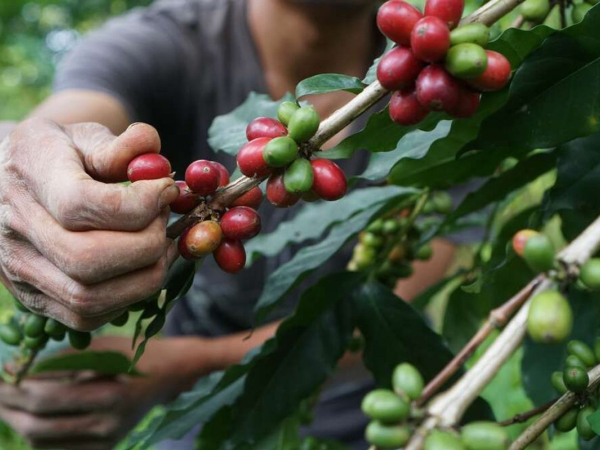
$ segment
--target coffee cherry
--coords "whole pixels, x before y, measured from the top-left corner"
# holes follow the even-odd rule
[[[383,219],[378,219],[376,220],[367,226],[366,230],[368,232],[376,234],[382,234],[383,224]]]
[[[565,360],[565,366],[569,368],[572,367],[577,367],[582,369],[586,369],[587,367],[585,363],[578,357],[574,355],[568,355],[566,359]]]
[[[285,171],[283,180],[285,188],[289,193],[299,195],[310,191],[313,186],[314,179],[314,175],[311,163],[307,159],[299,158],[294,161]]]
[[[509,61],[501,54],[490,50],[486,50],[488,61],[487,67],[483,74],[473,79],[469,79],[469,84],[481,91],[493,91],[498,90],[505,86],[510,78],[511,68]]]
[[[408,253],[405,244],[399,243],[394,246],[388,255],[387,259],[392,263],[398,263],[402,261],[407,258]]]
[[[567,411],[565,414],[555,421],[554,426],[557,431],[566,433],[572,430],[576,427],[578,414],[579,414],[579,408],[575,407]]]
[[[302,143],[308,141],[318,130],[320,122],[320,118],[315,109],[311,106],[305,106],[307,107],[302,107],[295,112],[290,119],[288,127],[289,133],[289,137],[296,141],[298,143]]]
[[[465,79],[478,77],[484,72],[487,67],[487,55],[484,49],[479,45],[471,43],[465,43],[452,46],[446,55],[445,66],[446,70],[452,75],[456,77]]]
[[[494,422],[479,421],[470,423],[461,428],[461,438],[467,450],[506,450],[510,443],[510,439],[504,427]]]
[[[209,220],[198,223],[189,229],[189,230],[185,235],[184,244],[188,254],[189,254],[196,258],[201,258],[213,252],[220,245],[223,235],[220,225],[214,221]]]
[[[286,128],[282,123],[275,119],[267,117],[258,117],[249,123],[246,129],[246,136],[249,141],[259,138],[274,138],[287,135],[288,133]]]
[[[523,229],[515,234],[512,240],[512,246],[516,254],[520,256],[523,256],[524,247],[530,237],[535,236],[540,234],[537,231],[529,229]]]
[[[453,208],[454,203],[451,195],[444,191],[440,191],[433,194],[431,199],[433,210],[438,213],[443,214],[447,214],[451,212]]]
[[[582,283],[588,288],[592,290],[600,290],[600,258],[596,258],[588,260],[581,268],[579,276]]]
[[[374,263],[377,256],[377,252],[374,248],[359,244],[354,248],[352,261],[355,263],[357,270],[362,270],[371,267]]]
[[[480,93],[461,85],[460,88],[458,101],[454,107],[449,109],[447,112],[454,117],[459,118],[468,118],[474,115],[477,111],[479,107],[481,97]]]
[[[557,371],[552,373],[551,379],[551,383],[554,389],[560,394],[565,394],[568,390],[564,382],[563,373],[562,371]]]
[[[270,203],[279,208],[287,208],[297,203],[300,198],[300,195],[290,194],[286,189],[284,183],[284,177],[283,173],[272,174],[267,183],[266,196]]]
[[[136,157],[128,164],[127,175],[130,182],[134,182],[144,180],[152,180],[169,177],[171,174],[171,166],[169,161],[162,155],[155,153],[148,153]]]
[[[563,376],[564,382],[567,388],[571,391],[577,393],[583,393],[587,389],[589,382],[589,377],[587,372],[585,369],[578,367],[567,367],[564,372]]]
[[[224,271],[228,273],[234,274],[240,271],[244,268],[246,260],[246,253],[243,245],[240,241],[224,239],[214,252],[213,255],[218,266]]]
[[[577,357],[588,367],[593,367],[596,363],[596,358],[594,353],[592,349],[585,343],[581,341],[575,340],[571,340],[567,345],[567,350],[569,354]]]
[[[459,23],[463,13],[464,5],[464,0],[426,0],[424,12],[425,16],[434,16],[442,20],[451,29],[455,28]]]
[[[423,16],[420,11],[413,6],[401,0],[390,0],[382,5],[379,9],[377,16],[377,24],[380,31],[387,37],[399,45],[410,46],[410,35],[415,25]]]
[[[440,65],[435,64],[426,67],[421,72],[416,83],[416,94],[419,101],[424,107],[432,111],[447,111],[456,107],[460,96],[460,87],[458,82]]]
[[[528,239],[523,250],[523,257],[531,269],[538,272],[546,272],[550,270],[554,267],[555,259],[555,252],[553,244],[548,237],[542,234],[539,234]]]
[[[203,160],[197,160],[188,166],[185,175],[185,181],[191,191],[201,196],[206,196],[214,194],[214,193],[219,186],[220,174],[219,170],[211,161]]]
[[[263,177],[268,175],[271,173],[272,169],[268,166],[263,157],[263,149],[272,138],[258,138],[244,145],[239,151],[237,157],[237,165],[243,175],[250,177]]]
[[[535,22],[539,22],[543,21],[550,12],[551,6],[549,0],[525,0],[520,7],[520,12],[524,19],[529,20]]]
[[[19,346],[23,338],[23,334],[18,326],[11,324],[4,324],[0,326],[0,339],[6,344],[10,346]]]
[[[24,336],[23,343],[25,347],[31,350],[40,350],[44,348],[49,340],[49,336],[45,334],[36,337]]]
[[[129,313],[130,312],[126,311],[125,312],[110,322],[111,324],[112,325],[116,327],[121,327],[128,323],[129,317]]]
[[[47,318],[34,314],[29,314],[26,318],[23,326],[23,330],[26,337],[36,338],[44,334],[44,329],[46,322]]]
[[[588,421],[589,416],[595,413],[595,408],[591,406],[587,406],[580,410],[578,414],[576,426],[579,437],[586,441],[593,439],[597,435],[594,431]]]
[[[91,333],[87,332],[82,332],[75,330],[69,330],[68,332],[69,342],[72,347],[78,350],[84,350],[89,347],[91,343],[92,337]]]
[[[424,65],[421,61],[416,58],[410,49],[402,47],[396,47],[391,50],[382,57],[377,66],[377,79],[384,88],[393,91],[403,89],[413,84],[422,69]]]
[[[450,40],[451,46],[466,43],[473,43],[484,47],[489,43],[490,35],[490,30],[486,25],[478,23],[471,23],[457,28],[451,31],[450,36]]]
[[[235,207],[226,212],[221,219],[221,227],[224,237],[231,240],[243,240],[250,239],[258,234],[261,228],[261,222],[260,217],[254,209],[247,207],[241,206],[239,207]]]
[[[328,201],[334,201],[340,199],[346,194],[347,188],[347,181],[344,173],[340,167],[331,160],[323,159],[315,159],[310,162],[314,175],[314,181],[311,189],[322,199]]]
[[[581,22],[587,13],[592,7],[592,5],[588,3],[579,3],[581,4],[577,4],[573,5],[571,13],[571,17],[573,22],[576,23]]]
[[[262,202],[263,196],[262,190],[258,186],[253,188],[232,202],[231,207],[242,206],[246,206],[257,210]]]
[[[219,182],[218,187],[223,187],[229,184],[230,180],[230,176],[229,172],[224,165],[220,163],[215,161],[211,161],[214,167],[218,170],[219,174]]]
[[[199,204],[200,200],[198,195],[192,192],[184,181],[176,181],[175,183],[179,190],[179,197],[175,201],[170,204],[171,211],[177,214],[185,214],[189,212],[193,209]]]
[[[411,33],[411,48],[415,56],[420,60],[432,63],[440,60],[444,58],[450,46],[450,33],[447,25],[441,19],[431,16],[426,16],[418,21]]]
[[[277,115],[279,120],[283,125],[287,126],[292,116],[300,107],[296,102],[287,101],[280,104],[277,111]]]
[[[395,449],[404,446],[408,441],[411,435],[410,428],[406,425],[386,425],[377,421],[370,422],[365,431],[365,439],[372,445],[382,449]]]
[[[389,110],[390,118],[396,123],[400,125],[407,126],[414,125],[420,123],[429,113],[428,109],[423,106],[417,99],[415,88],[408,88],[408,89],[397,91],[393,93],[390,101]]]
[[[410,412],[410,407],[408,403],[391,391],[382,389],[377,389],[366,395],[362,402],[361,406],[363,413],[372,419],[377,420],[383,423],[388,423],[392,424],[401,422],[407,418]]]
[[[383,237],[370,232],[365,232],[363,236],[362,234],[361,241],[365,246],[371,247],[375,249],[381,248],[384,244],[385,243],[385,239]]]
[[[191,254],[188,249],[186,241],[191,227],[185,230],[180,236],[178,242],[178,249],[180,256],[189,261],[194,261],[198,259],[198,258]],[[143,310],[145,306],[145,301],[143,301],[130,305],[128,309],[134,312]]]
[[[407,397],[409,401],[418,399],[420,396],[424,388],[424,381],[422,376],[416,367],[408,363],[402,363],[395,368],[392,377],[392,382],[395,392],[402,397]]]
[[[288,137],[278,137],[270,141],[263,149],[263,158],[269,167],[285,167],[294,161],[298,156],[298,147],[296,141]]]
[[[68,329],[65,325],[50,317],[46,322],[44,329],[45,333],[55,340],[63,340],[64,336]]]
[[[447,432],[437,430],[433,430],[426,438],[424,444],[424,450],[466,450],[466,448],[460,439],[456,436]]]
[[[395,235],[399,230],[400,232],[400,225],[397,220],[393,219],[388,219],[383,222],[382,229],[384,235],[390,236]]]
[[[559,292],[552,290],[548,290],[535,295],[532,300],[528,314],[527,323],[527,328],[529,335],[533,341],[540,343],[548,344],[561,342],[568,337],[571,332],[573,324],[573,314],[570,306],[568,302]]]
[[[415,258],[422,261],[426,261],[430,259],[433,255],[433,249],[431,245],[432,244],[426,243],[419,247],[415,254]]]

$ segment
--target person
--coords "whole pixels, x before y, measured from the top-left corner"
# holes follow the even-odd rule
[[[79,330],[93,330],[121,314],[130,305],[159,290],[168,268],[178,256],[175,244],[165,237],[170,204],[179,193],[172,179],[137,182],[128,186],[115,182],[124,181],[128,162],[139,154],[163,151],[180,175],[192,160],[202,158],[220,161],[233,170],[233,158],[212,152],[207,145],[208,128],[214,118],[239,106],[253,90],[277,99],[294,90],[298,82],[317,73],[342,73],[362,78],[384,43],[374,24],[376,0],[165,0],[112,20],[84,40],[61,64],[56,76],[54,93],[23,122],[0,127],[3,139],[0,149],[0,276],[4,285],[30,309]],[[208,260],[197,276],[192,291],[171,313],[167,338],[152,339],[138,367],[147,378],[105,377],[90,373],[72,373],[26,379],[19,388],[0,383],[0,417],[37,448],[111,449],[153,405],[170,400],[192,386],[200,377],[239,362],[247,352],[273,335],[277,321],[259,328],[247,339],[254,304],[269,273],[293,256],[296,248],[288,248],[279,256],[261,259],[237,276],[225,275]],[[362,438],[365,422],[357,407],[371,380],[355,357],[344,361],[337,380],[322,396],[311,433],[341,440],[353,448],[366,448]],[[453,256],[453,244],[436,240],[433,260],[421,264],[413,277],[399,287],[399,294],[408,300],[442,276]],[[340,92],[309,98],[323,118],[345,104],[352,94]],[[269,232],[296,212],[261,206],[264,229]],[[94,348],[131,352],[127,338],[105,337],[94,340]],[[365,157],[342,162],[347,173],[359,173],[366,163]],[[341,252],[324,270],[342,269],[348,261],[348,255]],[[170,449],[193,449],[189,440],[167,444]],[[295,301],[293,297],[274,320],[286,316]],[[332,145],[352,131],[347,129],[332,140]]]

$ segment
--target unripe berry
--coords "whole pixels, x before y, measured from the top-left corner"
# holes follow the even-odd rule
[[[85,350],[91,343],[92,337],[91,333],[87,332],[82,332],[74,330],[69,330],[68,332],[69,342],[72,347],[78,350]]]
[[[487,67],[487,55],[483,47],[472,43],[462,43],[454,46],[450,48],[446,56],[445,67],[450,74],[456,77],[465,79],[474,78],[481,75]]]
[[[574,5],[573,4],[571,15],[572,21],[575,23],[581,22],[587,13],[592,7],[592,5],[588,3],[582,3]]]
[[[23,327],[25,336],[33,338],[36,338],[44,334],[44,328],[46,324],[46,318],[42,316],[35,314],[28,314]]]
[[[278,120],[279,119],[283,125],[287,126],[292,116],[300,107],[296,102],[287,101],[280,104],[277,111]]]
[[[568,367],[564,370],[563,377],[566,386],[570,391],[578,393],[583,393],[587,389],[589,382],[589,377],[587,372],[584,368],[578,367]]]
[[[190,228],[184,239],[184,243],[188,252],[196,258],[201,258],[213,252],[219,245],[222,239],[222,231],[220,226],[217,222],[208,220],[199,223]]]
[[[592,290],[600,290],[600,258],[595,258],[588,261],[581,267],[580,272],[580,279],[583,284],[588,288]]]
[[[312,167],[309,161],[303,158],[297,158],[290,166],[286,168],[284,175],[284,185],[287,191],[293,194],[300,195],[309,192],[313,186],[314,176]]]
[[[224,271],[228,273],[234,274],[240,271],[244,268],[246,260],[246,253],[243,245],[240,241],[224,239],[213,254],[215,260],[218,266]]]
[[[263,138],[265,137],[255,139],[244,145],[239,151],[237,157],[237,164],[242,174],[248,177],[263,177],[268,175],[271,173],[272,169],[268,166],[263,157],[263,150],[267,143],[271,141],[271,138]]]
[[[421,61],[416,58],[410,49],[402,47],[396,47],[391,50],[382,57],[377,66],[377,79],[384,88],[391,91],[399,90],[407,87],[413,84],[422,69],[424,65]]]
[[[262,190],[258,186],[253,188],[232,202],[231,207],[242,206],[246,206],[257,210],[262,202],[263,196]]]
[[[405,424],[401,425],[385,425],[378,421],[371,421],[365,431],[365,438],[368,443],[378,448],[387,449],[398,448],[404,446],[409,441],[411,434],[411,430],[409,426]]]
[[[218,170],[219,174],[219,182],[218,187],[223,187],[229,184],[230,180],[230,176],[229,172],[224,165],[220,163],[215,161],[211,161],[214,167]]]
[[[525,0],[520,7],[520,12],[524,19],[535,22],[540,22],[544,20],[548,15],[550,11],[551,7],[549,0]]]
[[[440,60],[444,58],[450,46],[450,32],[447,25],[439,18],[430,16],[426,16],[418,21],[411,34],[411,49],[415,56],[420,60],[432,63]]]
[[[510,77],[511,71],[510,62],[501,54],[490,50],[486,50],[488,61],[486,70],[479,77],[469,80],[469,84],[481,91],[494,91],[503,88],[507,83]]]
[[[130,312],[126,311],[125,312],[110,322],[113,326],[117,327],[121,327],[125,325],[128,322],[129,318],[129,313]]]
[[[152,180],[169,177],[171,174],[171,166],[169,161],[162,155],[155,153],[148,153],[136,157],[128,164],[127,175],[130,182],[134,182],[144,180]]]
[[[267,183],[266,196],[270,203],[279,208],[287,208],[297,203],[300,198],[300,195],[290,194],[286,189],[283,180],[283,173],[272,174]]]
[[[249,141],[262,137],[273,138],[282,136],[286,136],[288,132],[286,128],[282,123],[275,119],[267,117],[258,117],[249,123],[246,129],[246,136]]]
[[[270,141],[263,149],[263,158],[270,167],[285,167],[294,161],[298,155],[298,145],[294,140],[288,137],[278,137]]]
[[[201,196],[206,196],[211,195],[215,192],[219,185],[220,174],[218,169],[212,162],[205,160],[197,160],[188,166],[185,175],[185,181],[189,188],[195,193]]]
[[[231,240],[243,240],[250,239],[255,236],[260,232],[261,224],[261,219],[257,212],[251,208],[243,206],[239,206],[231,209],[224,214],[221,219],[221,227],[224,237]]]
[[[573,324],[573,315],[572,310],[568,302],[558,291],[548,290],[535,295],[532,300],[528,313],[527,324],[527,329],[530,336],[533,341],[547,344],[560,342],[567,338],[571,332]]]
[[[510,444],[510,439],[505,428],[495,422],[488,422],[481,421],[477,422],[472,422],[461,428],[461,437],[463,442],[468,450],[506,450]]]
[[[558,419],[555,421],[554,426],[556,430],[565,433],[570,431],[574,429],[576,425],[579,412],[579,406],[576,407],[569,410]],[[562,373],[560,373],[560,374],[562,378]]]
[[[440,65],[434,64],[423,69],[416,82],[416,92],[417,98],[422,105],[432,111],[449,111],[456,107],[459,100],[460,92],[460,86],[456,79],[446,72],[444,68]]]
[[[20,328],[13,324],[4,324],[0,326],[0,339],[6,344],[10,346],[19,346],[23,339],[23,335]]]
[[[44,332],[51,337],[56,340],[62,340],[62,339],[67,331],[67,327],[63,324],[54,319],[49,318],[47,321],[44,328]]]
[[[390,100],[389,111],[390,118],[396,123],[400,125],[407,126],[418,124],[428,115],[429,111],[417,100],[416,92],[414,88],[407,89],[394,92]]]
[[[523,251],[523,257],[531,269],[538,272],[546,272],[552,269],[555,263],[555,252],[554,247],[550,239],[541,233],[528,239]]]
[[[596,412],[596,408],[592,406],[586,406],[578,413],[576,426],[579,437],[585,441],[588,441],[594,438],[596,434],[589,422],[588,417]]]
[[[426,0],[424,12],[425,16],[434,16],[440,19],[447,24],[447,26],[451,29],[455,28],[459,23],[463,13],[464,5],[464,0]]]
[[[401,398],[393,392],[385,389],[376,389],[365,396],[361,404],[362,412],[370,418],[385,423],[398,423],[406,419],[410,412],[410,407],[409,403]]]
[[[312,189],[322,200],[333,201],[340,199],[346,194],[347,188],[347,182],[345,174],[340,167],[331,160],[323,159],[316,159],[311,161],[314,177]]]
[[[529,229],[523,229],[515,234],[512,240],[512,246],[516,254],[520,256],[523,256],[524,247],[529,239],[533,236],[540,235],[537,231]]]
[[[459,437],[446,431],[434,430],[426,437],[423,448],[425,450],[466,450],[466,448]]]
[[[463,43],[474,43],[484,47],[489,43],[490,31],[486,25],[479,23],[473,23],[455,28],[450,35],[451,46]]]
[[[185,214],[191,211],[195,207],[199,204],[199,196],[191,191],[187,185],[184,181],[176,181],[175,185],[179,188],[179,197],[175,201],[170,204],[171,211],[177,214]]]
[[[296,141],[298,143],[302,143],[307,141],[315,135],[319,127],[320,121],[319,115],[312,106],[305,106],[297,110],[291,117],[288,127],[289,133],[289,137]]]
[[[464,86],[460,86],[459,93],[459,97],[457,103],[451,108],[449,108],[447,112],[454,117],[459,118],[468,118],[474,115],[479,108],[481,96],[479,92],[474,91]]]
[[[377,24],[380,31],[386,36],[399,45],[410,46],[410,35],[414,26],[423,16],[420,11],[413,6],[401,0],[390,0],[382,5],[379,9],[377,17]]]

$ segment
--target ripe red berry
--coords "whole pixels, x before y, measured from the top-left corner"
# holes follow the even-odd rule
[[[187,247],[186,243],[187,235],[188,235],[191,228],[192,227],[188,228],[183,232],[179,238],[178,243],[178,250],[181,256],[185,259],[190,261],[194,261],[198,259],[193,255],[190,253]]]
[[[263,157],[263,150],[266,145],[272,138],[261,137],[253,140],[244,145],[239,151],[237,157],[237,164],[242,174],[248,177],[262,177],[268,175],[272,172],[272,169],[268,166]]]
[[[275,119],[267,117],[258,117],[249,123],[246,129],[246,135],[249,142],[257,138],[264,137],[273,138],[283,136],[287,136],[288,132],[287,128],[282,123]]]
[[[386,36],[399,45],[408,46],[410,43],[410,35],[413,28],[417,21],[423,17],[420,11],[413,6],[401,0],[390,0],[382,5],[379,9],[377,17],[377,24],[381,32]]]
[[[252,189],[236,199],[231,205],[232,207],[241,206],[246,206],[257,210],[262,202],[263,196],[261,189],[257,186]]]
[[[394,91],[402,89],[414,83],[424,65],[421,61],[416,58],[410,49],[402,47],[396,47],[384,55],[379,62],[377,69],[377,77],[381,85],[388,90]]]
[[[243,244],[239,241],[225,239],[213,253],[214,258],[218,266],[224,271],[233,274],[237,273],[244,268],[246,260],[246,253]]]
[[[188,166],[185,175],[185,180],[189,188],[195,193],[201,196],[206,196],[211,195],[215,192],[219,185],[219,181],[220,175],[218,169],[214,166],[212,162],[205,160],[197,160]]]
[[[414,125],[420,122],[428,115],[429,111],[418,101],[414,87],[400,91],[394,92],[391,98],[389,108],[389,113],[391,118],[394,122],[405,126]]]
[[[195,258],[201,258],[213,252],[218,247],[222,240],[223,234],[220,226],[217,222],[208,220],[199,223],[190,228],[185,235],[183,245],[185,245],[186,253]]]
[[[271,175],[267,183],[266,196],[270,203],[279,208],[286,208],[295,204],[299,201],[300,197],[299,195],[292,194],[287,191],[283,182],[284,174],[282,172]]]
[[[171,174],[171,166],[169,161],[162,155],[155,153],[148,153],[136,157],[128,164],[127,174],[129,181],[134,182],[144,180],[152,180],[169,177]]]
[[[488,61],[487,67],[483,74],[476,78],[469,80],[469,84],[481,91],[492,91],[499,90],[507,84],[511,74],[511,69],[510,62],[502,54],[490,50],[486,50]]]
[[[193,193],[188,187],[184,181],[176,181],[176,185],[179,189],[179,197],[175,201],[170,204],[171,211],[178,214],[186,214],[199,204],[199,198],[198,194]]]
[[[224,165],[218,162],[214,161],[212,161],[213,166],[218,170],[219,174],[219,183],[218,187],[223,187],[229,184],[230,180],[230,176],[229,172]]]
[[[424,11],[425,16],[434,16],[440,19],[446,23],[450,29],[454,28],[460,23],[464,8],[464,0],[426,0]]]
[[[457,80],[452,77],[441,65],[434,64],[423,69],[416,82],[416,92],[417,98],[422,105],[428,109],[434,111],[448,111],[456,107],[459,99],[460,91],[460,86]]]
[[[259,214],[252,208],[244,206],[241,206],[232,208],[223,215],[221,219],[221,228],[225,237],[234,240],[244,240],[253,238],[260,232],[261,226],[261,220]]]
[[[480,102],[481,94],[472,90],[467,87],[461,86],[460,88],[458,101],[453,108],[447,109],[449,114],[457,118],[467,118],[473,116],[477,112]]]
[[[347,182],[345,174],[340,167],[331,160],[323,159],[316,159],[311,161],[311,165],[314,173],[314,179],[312,191],[324,200],[330,201],[334,201],[343,197],[347,190]]]
[[[411,48],[415,56],[420,60],[432,63],[440,60],[444,58],[450,46],[450,32],[445,22],[436,17],[430,16],[426,16],[418,21],[412,31],[411,36]]]

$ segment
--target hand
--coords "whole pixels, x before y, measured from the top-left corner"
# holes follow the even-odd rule
[[[35,313],[56,319],[74,329],[85,331],[95,329],[121,314],[124,308],[153,294],[160,288],[168,268],[177,256],[177,249],[166,237],[166,228],[169,212],[168,205],[179,195],[172,179],[137,182],[129,186],[113,183],[126,180],[127,164],[138,154],[160,151],[160,140],[155,129],[146,124],[135,124],[117,138],[101,125],[89,123],[61,127],[48,120],[34,118],[20,123],[0,146],[0,277],[13,294]]]
[[[170,400],[183,391],[190,388],[198,378],[212,370],[211,358],[202,351],[206,347],[200,338],[152,339],[137,368],[145,377],[104,377],[92,373],[50,374],[27,379],[18,387],[0,383],[0,418],[24,437],[31,446],[41,449],[48,448],[71,450],[108,450],[114,447],[154,405]],[[126,338],[109,337],[94,340],[93,347],[97,350],[115,350],[124,353],[130,353],[130,340]]]

